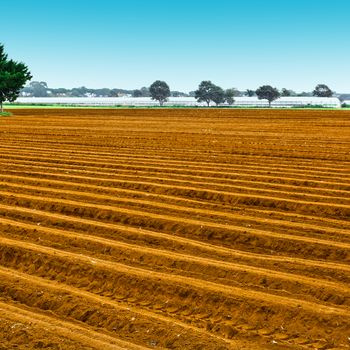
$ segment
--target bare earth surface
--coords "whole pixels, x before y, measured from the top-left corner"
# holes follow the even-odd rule
[[[350,349],[350,111],[181,109],[174,110],[116,110],[43,109],[39,110],[16,110],[13,117],[0,120],[0,349],[119,350],[170,349],[246,350],[289,349]]]

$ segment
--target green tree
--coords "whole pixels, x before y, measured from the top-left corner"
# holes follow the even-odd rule
[[[0,44],[0,109],[3,113],[3,104],[6,100],[10,102],[14,102],[17,98],[21,90],[24,86],[28,80],[32,78],[27,66],[23,63],[15,61],[11,59],[9,60],[7,55],[4,50],[4,46]]]
[[[216,105],[217,106],[225,102],[225,92],[221,87],[214,85],[212,89],[211,95],[211,99]]]
[[[293,93],[289,90],[285,88],[283,88],[281,92],[281,96],[286,97],[290,97],[292,94]]]
[[[170,94],[170,89],[166,82],[157,80],[151,85],[149,89],[151,95],[151,99],[159,101],[160,106],[161,106],[166,102],[168,97],[170,97],[171,93]]]
[[[48,91],[47,93],[48,87],[46,82],[31,81],[33,82],[30,82],[30,86],[32,94],[32,96],[37,97],[47,97],[48,95]]]
[[[233,89],[227,89],[225,92],[225,100],[229,105],[233,105],[235,101],[234,96],[236,96],[236,92],[235,91],[237,90]]]
[[[58,88],[54,89],[50,89],[52,92],[53,96],[66,96],[68,94],[69,90],[64,88]]]
[[[171,96],[174,97],[187,97],[188,95],[186,93],[179,91],[171,91]]]
[[[318,84],[313,92],[313,96],[322,97],[331,97],[333,96],[333,92],[332,91],[327,85],[323,84]]]
[[[269,103],[269,107],[271,107],[271,104],[272,102],[280,97],[280,95],[279,91],[271,86],[267,85],[265,85],[260,87],[256,90],[256,94],[258,97],[258,99],[267,99]]]
[[[143,87],[139,90],[142,92],[142,97],[148,97],[152,96],[150,94],[149,88],[145,87]]]
[[[143,96],[143,94],[141,90],[137,89],[133,91],[133,97],[134,97],[138,98]]]
[[[196,98],[198,102],[206,102],[208,107],[209,107],[211,100],[212,102],[213,94],[213,90],[215,87],[215,85],[210,81],[202,81],[199,86],[197,90],[195,92],[195,98]]]
[[[309,97],[313,96],[313,93],[311,92],[307,92],[303,91],[303,92],[297,94],[296,96],[301,97]]]
[[[111,90],[108,88],[101,88],[97,89],[94,89],[93,92],[97,97],[110,97],[111,95]],[[84,95],[87,91],[86,88],[82,87],[77,89],[81,91],[79,92]]]
[[[245,93],[246,96],[249,97],[253,97],[255,95],[255,91],[248,89],[247,89]]]

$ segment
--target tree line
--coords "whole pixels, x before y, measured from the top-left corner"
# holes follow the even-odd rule
[[[209,81],[203,81],[199,84],[198,89],[193,93],[198,102],[205,102],[209,108],[211,102],[215,103],[218,106],[225,103],[229,105],[233,105],[235,101],[234,97],[240,96],[235,88],[225,90],[208,80]],[[250,97],[257,96],[259,99],[268,101],[270,108],[272,103],[272,102],[281,97],[293,96],[291,90],[283,89],[280,91],[276,88],[269,85],[264,85],[255,90],[246,90],[246,96]],[[165,103],[170,95],[170,89],[167,83],[163,81],[157,80],[150,87],[150,94],[152,99],[158,101],[161,106]],[[326,84],[318,84],[311,95],[318,97],[333,97],[333,92]]]
[[[98,88],[96,89],[92,88],[88,88],[84,86],[70,89],[64,88],[53,88],[49,87],[45,81],[31,81],[28,85],[21,89],[21,96],[34,97],[118,97],[122,96],[145,97],[151,97],[150,91],[150,87],[143,87],[139,89],[131,90],[119,88]],[[171,96],[176,97],[181,97],[188,96],[190,95],[183,92],[177,91],[171,91]]]
[[[43,82],[31,82],[29,86],[24,88],[27,81],[31,80],[32,76],[27,66],[23,63],[9,59],[4,50],[4,46],[0,44],[0,102],[1,112],[3,112],[3,102],[7,101],[12,102],[16,100],[20,93],[32,92],[34,96],[43,97],[49,96],[47,83]],[[163,81],[157,80],[149,88],[144,87],[139,90],[133,90],[131,94],[135,97],[150,97],[154,100],[158,101],[161,106],[167,101],[170,96],[180,97],[181,96],[192,96],[196,98],[198,102],[205,102],[209,107],[212,101],[217,105],[226,104],[231,105],[235,102],[234,98],[242,95],[239,91],[233,88],[225,90],[208,80],[203,81],[199,84],[198,89],[192,92],[188,95],[184,93],[176,91],[171,92],[167,83]],[[245,96],[256,96],[260,99],[266,99],[271,107],[271,103],[282,96],[292,96],[296,94],[292,91],[284,88],[280,91],[276,88],[269,85],[264,85],[255,90],[246,90]],[[120,89],[89,89],[82,87],[70,90],[70,97],[87,96],[87,94],[102,96],[118,96],[122,92],[130,93],[131,91]],[[313,96],[324,97],[330,97],[334,94],[326,84],[318,84],[312,94]],[[52,89],[57,96],[67,94],[68,89]]]

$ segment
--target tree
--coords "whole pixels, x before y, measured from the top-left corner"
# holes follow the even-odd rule
[[[51,90],[53,95],[56,96],[65,96],[67,95],[69,90],[64,88],[58,88],[56,89],[49,89]]]
[[[149,90],[151,95],[151,99],[159,101],[160,106],[161,106],[166,102],[168,97],[170,97],[170,89],[166,82],[157,80],[151,85]]]
[[[302,92],[297,94],[298,97],[310,97],[314,95],[310,92],[306,92],[304,91]]]
[[[245,93],[245,95],[249,97],[253,97],[255,95],[255,91],[248,89],[247,89]]]
[[[185,93],[180,91],[171,91],[171,96],[174,97],[187,97],[189,96]]]
[[[281,91],[281,96],[286,97],[290,97],[294,96],[293,97],[297,96],[297,93],[294,91],[289,89],[283,88]]]
[[[30,82],[30,86],[32,94],[32,96],[37,97],[47,97],[48,95],[48,91],[47,93],[48,87],[46,82],[31,81],[33,82]]]
[[[269,107],[271,107],[271,104],[272,102],[280,97],[280,95],[279,91],[271,86],[267,85],[265,85],[260,87],[256,90],[256,94],[258,97],[258,99],[267,99],[269,103]]]
[[[133,91],[133,97],[134,97],[138,98],[143,96],[142,91],[138,89],[137,89]]]
[[[28,80],[32,78],[27,66],[23,63],[15,61],[11,59],[9,60],[7,55],[4,50],[4,46],[0,44],[0,108],[1,112],[3,112],[3,104],[6,100],[10,102],[14,102],[17,98],[20,93],[20,91],[24,86]]]
[[[333,96],[333,92],[332,91],[327,85],[323,84],[318,84],[313,92],[313,96],[322,97],[331,97]]]
[[[286,97],[290,97],[292,94],[293,93],[289,90],[285,88],[283,88],[281,92],[281,96]]]
[[[98,97],[110,97],[111,95],[111,90],[108,88],[98,88],[100,89],[96,89],[92,90],[94,94]],[[81,91],[79,92],[83,94],[83,97],[87,91],[88,92],[89,91],[85,89],[87,88],[82,87],[77,89]]]
[[[148,97],[152,96],[150,94],[149,88],[145,87],[143,87],[139,90],[142,92],[142,97]]]
[[[224,103],[226,98],[225,92],[221,87],[214,85],[211,92],[211,99],[216,105],[217,106],[220,104]]]
[[[235,95],[235,89],[227,89],[225,92],[225,100],[229,105],[233,105],[235,101],[234,97]]]
[[[213,96],[213,90],[215,86],[211,81],[202,81],[199,86],[197,90],[195,92],[195,98],[196,98],[198,102],[206,102],[209,108],[209,106]]]

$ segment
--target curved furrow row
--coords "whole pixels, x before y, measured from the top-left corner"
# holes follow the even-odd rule
[[[0,345],[2,349],[14,349],[19,347],[24,348],[63,348],[69,350],[90,350],[94,349],[119,350],[141,350],[146,348],[134,345],[129,342],[122,345],[124,346],[116,345],[122,343],[111,337],[107,336],[68,321],[63,321],[49,315],[45,315],[36,309],[31,309],[27,307],[19,307],[18,303],[12,305],[12,301],[0,299],[0,320],[3,334]]]
[[[314,148],[305,149],[305,147],[298,149],[293,149],[293,144],[286,148],[276,149],[273,144],[269,148],[264,140],[254,146],[254,142],[248,142],[244,144],[230,143],[226,145],[230,150],[225,149],[213,151],[212,149],[208,150],[205,146],[199,147],[196,141],[185,146],[186,139],[183,139],[181,146],[174,151],[173,148],[163,146],[160,151],[158,145],[152,146],[140,146],[136,144],[131,147],[129,140],[129,145],[122,144],[117,147],[125,152],[129,152],[140,155],[145,154],[151,156],[156,152],[162,155],[162,158],[187,159],[200,162],[209,159],[223,163],[226,157],[249,157],[253,152],[263,158],[271,158],[271,152],[276,159],[281,159],[297,161],[299,160],[303,161],[306,157],[314,161],[322,160],[326,162],[342,162],[348,165],[348,155],[346,146],[342,148],[337,144],[338,151],[334,153],[330,152],[326,144],[322,147],[318,146]],[[103,150],[108,150],[108,145],[101,147],[97,140],[92,140],[86,143],[86,147],[96,147]],[[82,142],[65,142],[66,145],[72,147],[78,147]],[[43,143],[56,145],[62,143],[44,139]],[[207,140],[208,144],[212,145],[218,141]],[[73,138],[75,135],[64,135],[64,136]],[[319,152],[321,148],[325,149],[323,153]],[[318,156],[310,156],[314,153],[318,153]],[[246,151],[247,146],[252,150]],[[37,144],[37,141],[32,141],[31,143]],[[187,157],[191,154],[191,158]],[[276,144],[279,142],[276,139]],[[203,157],[204,154],[208,157]],[[263,144],[264,148],[261,147]],[[115,135],[110,136],[115,137]]]
[[[328,325],[332,337],[346,330],[350,319],[350,311],[346,308],[316,304],[306,301],[274,295],[236,287],[219,285],[211,282],[203,282],[197,279],[148,271],[81,255],[13,240],[2,239],[0,250],[2,259],[1,264],[8,269],[15,266],[18,271],[44,278],[48,278],[54,274],[56,281],[94,294],[107,295],[109,299],[126,300],[134,304],[139,304],[151,313],[161,312],[170,319],[174,318],[188,324],[223,338],[222,328],[216,329],[215,322],[229,315],[228,320],[237,320],[239,315],[247,315],[245,323],[260,329],[267,319],[262,313],[260,318],[258,310],[275,310],[269,316],[270,322],[275,318],[281,318],[282,313],[286,323],[290,320],[292,327],[285,326],[287,334],[291,337],[295,336],[295,330],[300,330],[307,323],[312,329],[311,333],[315,336],[319,335],[319,325]],[[54,310],[58,302],[51,298],[52,302],[47,307]],[[234,330],[237,321],[231,321],[230,325]],[[192,304],[196,304],[196,309],[187,309]],[[242,297],[247,301],[242,303]],[[345,339],[344,334],[340,340]]]
[[[68,157],[60,156],[56,152],[52,158],[47,152],[38,152],[20,155],[20,154],[13,155],[13,152],[3,152],[2,157],[8,157],[8,159],[34,159],[37,161],[49,161],[58,163],[62,162],[73,165],[93,165],[101,168],[106,167],[117,169],[121,168],[130,169],[150,170],[165,171],[183,174],[199,173],[200,174],[212,175],[217,173],[226,176],[250,174],[263,175],[267,175],[277,177],[283,177],[300,179],[305,181],[309,179],[318,179],[324,181],[336,182],[340,180],[349,184],[350,177],[346,168],[344,174],[337,172],[332,173],[328,172],[324,173],[314,173],[314,171],[296,171],[290,167],[287,169],[274,169],[255,166],[250,167],[240,164],[229,168],[219,167],[214,163],[210,166],[197,166],[189,165],[175,166],[163,161],[158,162],[154,161],[149,161],[141,162],[137,160],[126,159],[110,161],[104,160],[104,158],[90,158],[84,157],[76,158],[72,156]]]
[[[129,185],[137,182],[149,186],[153,186],[150,190],[160,194],[159,189],[163,189],[174,188],[166,184],[162,178],[161,183],[152,181],[144,181],[140,182],[140,179],[155,180],[151,177],[139,176],[135,179],[135,175],[124,175],[119,177],[117,173],[111,173],[101,172],[97,173],[93,171],[81,171],[70,168],[66,168],[62,167],[58,168],[54,168],[55,172],[47,171],[51,167],[38,166],[34,166],[35,169],[39,168],[47,170],[45,172],[39,171],[26,171],[29,169],[25,166],[25,171],[14,170],[13,166],[8,170],[3,168],[2,172],[5,174],[13,174],[16,176],[20,175],[25,176],[40,176],[40,178],[49,179],[69,179],[70,181],[75,180],[87,184],[100,184],[103,186],[108,186],[115,188],[117,184],[119,188],[133,188]],[[273,215],[274,216],[279,215],[283,218],[293,216],[293,220],[297,220],[299,218],[304,222],[309,220],[313,223],[318,220],[319,224],[322,225],[322,217],[320,216],[300,215],[296,213],[293,214],[269,211],[265,209],[264,212],[268,213],[269,216]],[[328,218],[327,220],[327,224],[335,224],[346,225],[346,222]],[[245,207],[246,211],[257,213],[262,213],[263,211],[249,207]],[[134,177],[134,182],[129,180]],[[136,189],[142,189],[139,185]],[[145,191],[149,191],[149,187],[147,187]],[[174,194],[179,195],[176,191]],[[101,174],[105,177],[100,177]],[[188,181],[183,183],[188,184]],[[57,172],[58,170],[62,172]]]
[[[88,218],[92,218],[108,222],[119,222],[133,226],[171,232],[175,235],[179,232],[187,237],[216,244],[248,251],[255,249],[264,254],[272,252],[286,255],[290,254],[295,257],[302,256],[309,251],[313,251],[313,257],[342,262],[350,260],[350,243],[337,242],[324,239],[292,235],[283,233],[259,230],[248,227],[237,226],[224,223],[218,223],[215,219],[211,221],[201,218],[195,219],[177,215],[161,214],[149,211],[119,206],[114,206],[57,198],[51,198],[47,195],[44,199],[41,195],[32,195],[12,192],[0,191],[0,202],[36,209],[44,210]]]
[[[73,150],[70,148],[65,149],[61,146],[60,148],[30,147],[23,147],[23,143],[18,143],[21,145],[17,147],[0,146],[0,150],[3,155],[10,155],[17,154],[26,155],[30,157],[41,155],[48,156],[55,159],[58,155],[69,159],[80,160],[88,158],[91,161],[98,161],[102,159],[110,163],[121,162],[121,161],[129,163],[134,162],[141,165],[160,165],[190,167],[193,169],[212,169],[213,162],[207,162],[200,161],[182,160],[177,161],[170,157],[165,159],[157,157],[157,155],[151,156],[142,155],[138,156],[134,154],[120,152],[116,153],[99,152],[92,148],[88,148],[81,151]],[[347,175],[350,167],[350,164],[346,162],[342,165],[336,167],[334,163],[330,163],[328,167],[323,168],[324,163],[301,166],[299,162],[291,166],[290,162],[286,162],[285,166],[280,160],[277,164],[276,160],[268,161],[259,157],[254,161],[245,159],[234,163],[224,163],[214,162],[215,166],[218,171],[222,171],[237,170],[239,164],[241,170],[251,169],[256,170],[281,171],[292,170],[296,172],[313,174],[338,175],[343,173]]]
[[[209,200],[210,201],[217,200],[232,205],[245,205],[266,207],[270,207],[282,210],[290,210],[303,213],[322,213],[326,215],[346,218],[350,217],[350,205],[332,203],[314,202],[303,200],[296,200],[292,198],[285,198],[269,196],[255,195],[250,195],[232,192],[226,192],[215,190],[206,191],[195,188],[188,187],[186,188],[176,188],[175,194],[179,193],[187,193],[190,198]],[[4,190],[9,189],[15,192],[33,192],[37,193],[44,192],[52,193],[51,198],[56,193],[58,198],[65,198],[64,194],[68,195],[73,195],[83,197],[94,198],[96,202],[99,199],[104,199],[112,204],[126,201],[120,196],[110,196],[101,194],[69,190],[39,186],[33,186],[22,184],[19,186],[11,182],[1,181],[1,188]],[[192,208],[175,206],[163,204],[157,204],[156,202],[138,199],[130,199],[129,204],[137,202],[146,206],[157,207],[162,206],[172,210],[189,211]],[[135,188],[147,192],[147,187],[145,189],[141,186]],[[214,212],[208,212],[209,216],[211,214],[220,216],[220,213]],[[150,193],[158,193],[155,191],[150,191]],[[230,215],[225,213],[228,217]]]
[[[206,344],[201,337],[205,332],[206,338],[210,339],[209,349],[230,349],[230,342],[223,337],[216,336],[180,321],[144,309],[121,302],[126,299],[118,295],[112,299],[94,292],[96,285],[86,289],[92,291],[85,291],[85,288],[79,288],[29,274],[20,271],[26,268],[14,269],[1,267],[0,272],[0,289],[4,297],[14,302],[19,303],[37,311],[36,314],[49,309],[59,320],[67,318],[85,326],[90,333],[91,340],[102,338],[109,340],[104,344],[108,349],[123,350],[121,349],[139,350],[152,347],[153,340],[161,348],[166,348],[169,344],[178,343],[177,347],[181,348],[181,343],[190,342],[189,349],[195,349]],[[127,342],[132,336],[136,329],[138,334],[136,341],[138,345]],[[47,270],[55,269],[55,266],[49,266]],[[160,343],[160,334],[164,337]],[[42,271],[39,275],[46,276]],[[70,325],[74,329],[74,322]],[[119,344],[124,344],[122,349]]]
[[[143,166],[137,165],[130,166],[125,163],[114,164],[101,162],[100,164],[88,161],[82,162],[73,161],[66,159],[59,160],[51,158],[46,158],[34,157],[30,164],[40,166],[45,165],[57,167],[57,165],[62,166],[62,160],[64,163],[64,167],[70,167],[74,169],[90,170],[96,173],[101,173],[101,168],[105,172],[106,170],[114,173],[119,172],[133,172],[148,173],[158,175],[167,175],[171,174],[180,178],[187,176],[191,178],[218,180],[223,182],[233,180],[250,181],[254,182],[264,180],[263,182],[291,185],[311,187],[323,187],[338,190],[336,189],[349,191],[349,182],[342,182],[344,177],[340,177],[341,181],[334,179],[318,179],[320,178],[304,175],[302,178],[298,177],[291,177],[286,174],[273,174],[267,171],[261,172],[219,172],[214,170],[202,172],[194,172],[189,168],[181,170],[172,168]],[[11,156],[1,155],[4,160],[9,160],[12,165],[14,161],[20,165],[19,161],[28,163],[28,158],[24,156]]]
[[[317,225],[289,222],[267,218],[263,219],[251,216],[243,215],[226,211],[216,205],[207,202],[185,199],[175,196],[168,195],[154,194],[144,191],[121,189],[94,185],[76,184],[71,182],[40,179],[31,180],[29,177],[10,177],[10,182],[1,181],[2,175],[0,175],[0,189],[11,189],[14,184],[20,188],[20,194],[25,190],[33,190],[36,194],[42,190],[52,192],[57,191],[57,196],[61,193],[74,195],[74,199],[88,197],[90,203],[108,203],[114,205],[118,205],[127,203],[132,207],[134,203],[138,203],[144,206],[159,207],[161,210],[182,212],[186,213],[191,217],[194,213],[197,217],[200,215],[211,218],[222,218],[227,223],[235,224],[244,227],[251,227],[271,230],[300,235],[305,235],[347,242],[350,238],[350,233],[348,229],[324,228]],[[48,184],[49,189],[41,185]],[[70,198],[68,197],[59,197],[62,198]],[[18,192],[17,189],[13,192]]]
[[[176,151],[167,145],[164,145],[160,151],[154,144],[144,144],[140,148],[140,141],[145,138],[145,134],[150,137],[154,135],[154,130],[147,131],[139,128],[128,130],[128,135],[134,136],[133,138],[124,136],[124,141],[119,135],[126,130],[115,128],[113,133],[104,130],[109,137],[103,146],[99,143],[95,133],[87,128],[87,127],[70,130],[72,132],[63,134],[68,140],[62,144],[68,144],[93,146],[105,149],[109,146],[118,146],[129,151],[131,146],[140,154],[155,152],[168,156],[180,155],[184,158],[189,155],[199,155],[202,160],[205,153],[212,154],[214,153],[213,149],[208,150],[208,145],[215,146],[216,154],[224,154],[249,155],[253,152],[265,157],[271,157],[271,150],[278,158],[305,159],[320,159],[329,161],[334,160],[338,161],[347,160],[347,146],[348,134],[341,135],[335,142],[334,148],[327,147],[330,141],[321,143],[318,138],[324,135],[315,135],[314,141],[310,136],[298,140],[291,132],[290,142],[281,142],[280,138],[272,133],[266,139],[266,134],[260,138],[256,134],[250,135],[246,133],[238,133],[234,131],[226,133],[226,141],[220,133],[205,133],[202,128],[196,132],[188,132],[188,130],[184,130],[185,132],[170,130],[166,133],[161,131],[157,134],[164,134],[170,138],[169,132],[173,134],[180,134],[182,143],[179,143],[177,139],[172,138],[173,143],[177,144]],[[47,138],[45,131],[48,127],[41,127],[42,132],[38,132],[39,128],[36,125],[35,129],[37,136],[35,141],[29,138],[27,142],[37,143],[40,136],[43,136],[42,141],[46,144],[59,144],[59,142]],[[85,133],[86,138],[80,142],[72,141],[74,138],[74,131],[81,131]],[[29,136],[32,133],[26,128],[24,133],[17,130],[17,135],[21,140],[21,135]],[[198,136],[202,131],[201,140],[198,140]],[[317,157],[311,156],[317,152]],[[229,140],[230,135],[235,138]],[[303,130],[296,130],[297,133]],[[304,157],[306,153],[309,157]],[[260,147],[264,144],[264,148]],[[336,152],[332,150],[336,148]]]
[[[6,219],[2,219],[2,225],[3,237],[13,238],[38,243],[43,246],[52,247],[58,247],[67,251],[80,251],[92,257],[103,258],[108,260],[146,269],[168,273],[181,276],[191,277],[202,280],[227,285],[244,287],[249,284],[250,288],[272,294],[288,296],[299,295],[301,299],[344,305],[350,304],[350,289],[347,284],[330,282],[321,278],[311,278],[296,274],[293,274],[245,265],[212,260],[207,258],[200,258],[195,256],[164,251],[151,248],[139,247],[134,245],[83,235],[73,232],[16,222]],[[323,288],[323,293],[319,289],[321,284]]]
[[[335,263],[327,261],[311,260],[303,258],[294,258],[282,256],[257,254],[209,244],[208,242],[203,242],[170,234],[138,228],[112,223],[113,224],[79,217],[75,217],[33,209],[26,208],[17,206],[15,207],[0,205],[0,209],[6,210],[6,215],[4,221],[9,218],[18,225],[22,222],[26,223],[31,222],[35,223],[37,229],[44,225],[49,228],[55,229],[61,227],[81,235],[95,236],[100,239],[106,239],[110,241],[126,243],[143,247],[155,248],[186,255],[207,258],[211,260],[236,263],[258,267],[265,267],[270,270],[277,270],[294,273],[296,272],[313,278],[318,277],[333,281],[348,282],[350,278],[350,266],[339,263]],[[38,235],[36,230],[34,229],[31,235],[39,243],[43,239],[42,235]],[[28,230],[21,230],[21,234],[26,240],[30,235]],[[4,233],[12,234],[12,228],[4,229]],[[72,249],[77,245],[74,242]],[[108,248],[107,250],[102,252],[109,252]]]
[[[230,177],[220,177],[220,173],[215,176],[209,176],[174,174],[164,173],[161,174],[157,171],[114,169],[110,169],[110,171],[98,171],[92,167],[67,166],[53,166],[49,163],[37,163],[33,161],[22,161],[21,163],[5,162],[0,162],[2,169],[2,173],[17,174],[33,174],[41,176],[58,176],[62,175],[68,177],[64,174],[70,173],[72,177],[81,175],[85,175],[81,179],[94,177],[98,180],[98,176],[108,176],[109,179],[117,179],[123,178],[127,179],[132,177],[145,180],[152,181],[157,185],[157,181],[164,183],[165,181],[186,184],[191,183],[200,186],[216,186],[220,188],[227,189],[232,188],[246,190],[270,191],[273,193],[283,193],[287,192],[291,195],[309,195],[324,198],[346,199],[350,193],[347,189],[348,185],[331,183],[302,181],[279,179],[269,176],[263,181],[257,177],[246,175],[234,175]],[[344,189],[337,189],[343,186]],[[45,172],[40,171],[43,168]]]

